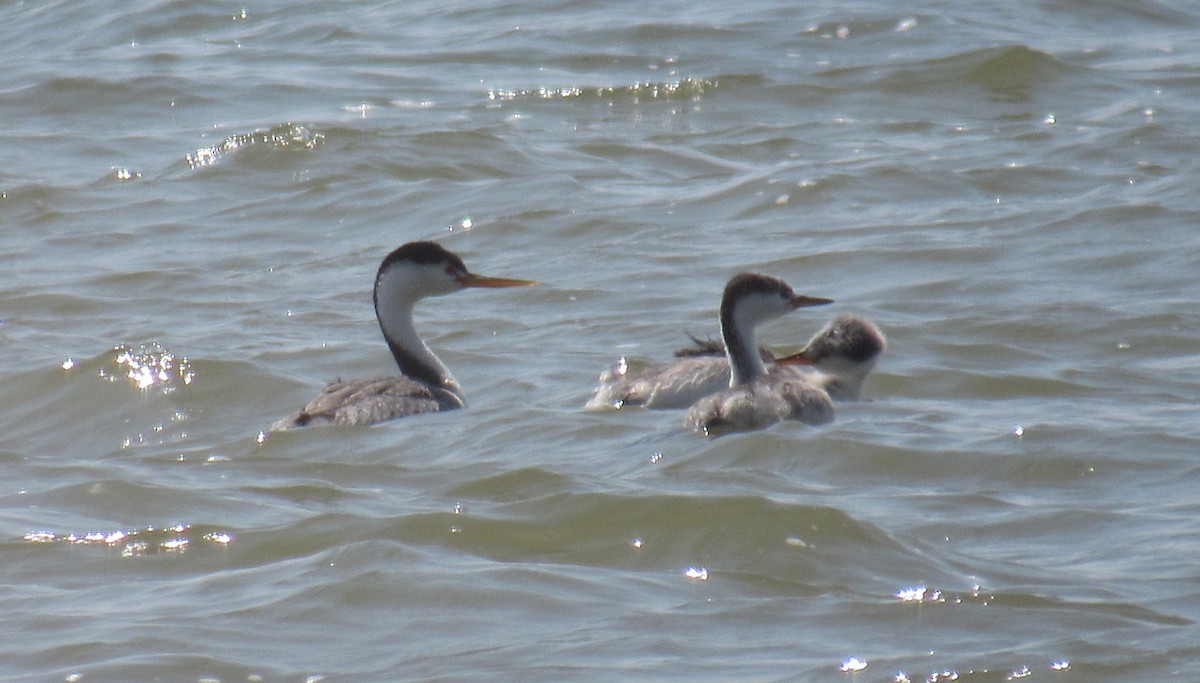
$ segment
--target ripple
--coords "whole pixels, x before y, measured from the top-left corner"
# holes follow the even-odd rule
[[[675,81],[647,81],[624,85],[608,86],[573,86],[529,88],[505,90],[493,89],[485,94],[492,101],[533,100],[559,100],[578,99],[586,101],[610,101],[631,103],[635,104],[643,101],[666,100],[697,100],[707,93],[719,87],[719,81],[714,79],[686,78]]]
[[[193,538],[218,546],[227,546],[233,543],[233,534],[223,530],[194,530],[190,524],[172,523],[161,527],[151,526],[133,529],[124,528],[105,531],[56,531],[40,530],[27,533],[22,540],[35,544],[62,544],[76,546],[100,546],[119,550],[122,558],[138,557],[159,553],[181,553],[193,546]]]
[[[302,125],[290,123],[286,123],[264,130],[230,135],[217,145],[203,147],[185,155],[185,161],[192,170],[213,166],[232,154],[249,148],[292,149],[313,150],[324,142],[325,134]]]

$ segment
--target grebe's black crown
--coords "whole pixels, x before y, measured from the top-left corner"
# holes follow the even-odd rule
[[[380,266],[380,273],[398,262],[409,262],[422,265],[435,265],[441,263],[445,263],[452,266],[457,270],[465,272],[467,269],[460,258],[437,243],[428,241],[416,241],[404,244],[387,255]]]
[[[774,294],[782,298],[791,300],[795,295],[791,287],[781,279],[772,276],[755,273],[740,273],[730,279],[724,291],[722,302],[727,305],[747,295],[755,293]]]

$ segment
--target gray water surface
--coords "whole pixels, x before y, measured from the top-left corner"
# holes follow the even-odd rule
[[[242,5],[151,0],[101,8],[59,1],[5,7],[0,104],[0,553],[4,566],[0,679],[13,681],[726,680],[785,681],[1192,681],[1200,678],[1200,457],[1199,168],[1200,12],[1157,3],[714,3],[289,3]],[[600,372],[617,360],[660,362],[692,335],[713,336],[723,282],[742,269],[768,272],[834,303],[765,325],[760,340],[794,351],[832,315],[853,310],[878,322],[891,344],[858,403],[841,405],[831,426],[788,425],[709,441],[683,429],[678,411],[582,411]],[[470,408],[371,427],[260,433],[332,379],[388,374],[395,367],[373,319],[370,286],[380,259],[397,244],[437,238],[479,273],[540,280],[539,288],[468,292],[420,304],[416,325],[467,390]]]

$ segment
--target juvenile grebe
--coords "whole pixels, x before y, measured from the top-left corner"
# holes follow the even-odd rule
[[[532,281],[482,276],[470,273],[459,257],[434,242],[410,242],[394,250],[382,261],[375,280],[373,296],[376,315],[384,337],[403,375],[331,382],[304,408],[272,425],[272,431],[317,424],[367,425],[419,413],[449,410],[464,407],[466,402],[463,390],[447,368],[424,343],[414,328],[412,314],[415,302],[426,297],[442,295],[468,288],[498,288],[537,284]]]
[[[862,316],[851,314],[842,314],[832,320],[809,341],[805,348],[795,354],[782,358],[776,359],[776,363],[787,365],[806,365],[814,369],[808,378],[827,392],[835,401],[857,401],[864,380],[886,349],[886,338],[877,326]]]
[[[796,295],[786,283],[775,277],[745,272],[733,277],[725,287],[720,308],[720,327],[731,372],[729,386],[704,397],[691,406],[685,417],[685,425],[712,437],[727,432],[757,429],[788,418],[815,425],[833,420],[833,405],[827,393],[787,367],[765,364],[755,340],[755,328],[758,324],[781,316],[798,308],[832,303],[830,299]]]

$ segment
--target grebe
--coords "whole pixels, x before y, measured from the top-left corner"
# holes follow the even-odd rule
[[[877,326],[862,316],[851,314],[842,314],[832,320],[809,341],[805,348],[793,355],[777,359],[776,363],[787,365],[808,365],[815,371],[808,378],[827,392],[835,401],[858,401],[862,383],[886,349],[886,338]]]
[[[798,308],[832,303],[830,299],[797,295],[782,279],[744,272],[731,278],[725,288],[720,307],[720,327],[732,376],[727,387],[694,403],[685,416],[684,424],[709,436],[761,428],[785,419],[797,420],[811,424],[821,424],[833,420],[833,406],[828,393],[808,381],[803,375],[783,366],[765,364],[755,340],[755,328],[758,324],[781,316]]]
[[[617,409],[634,406],[656,409],[686,408],[705,396],[715,393],[730,384],[731,371],[722,342],[692,338],[693,346],[678,350],[673,354],[679,359],[666,366],[631,372],[623,358],[599,376],[601,384],[585,407],[589,409]],[[803,350],[789,357],[785,364],[809,366],[806,378],[828,392],[834,401],[856,401],[863,381],[887,346],[881,331],[867,319],[853,314],[843,314],[836,317],[811,339]],[[758,352],[767,366],[776,361],[775,353],[761,346]]]
[[[499,288],[537,284],[533,281],[481,276],[469,272],[460,258],[434,242],[417,241],[402,245],[384,258],[377,273],[373,293],[376,316],[385,339],[401,371],[401,376],[331,382],[304,408],[272,425],[272,431],[317,424],[367,425],[414,414],[464,408],[466,401],[463,390],[447,368],[424,343],[415,330],[412,315],[414,304],[422,298],[447,294],[467,288]]]

